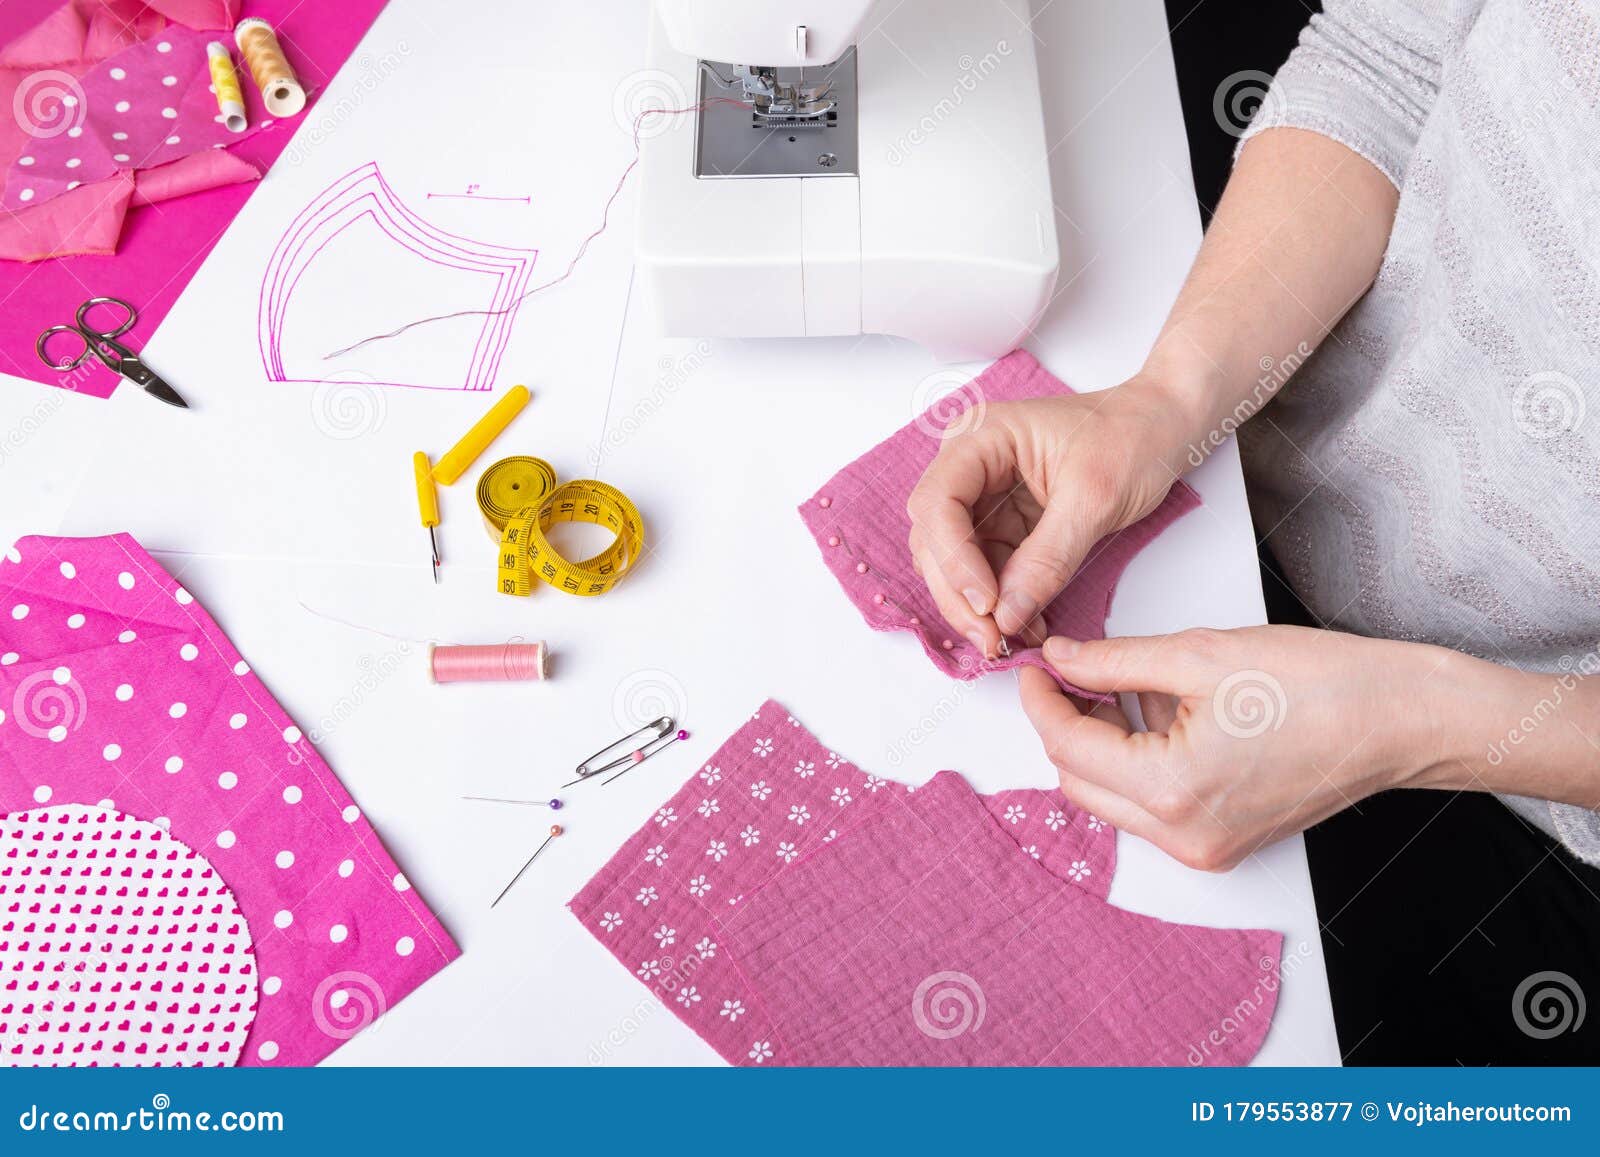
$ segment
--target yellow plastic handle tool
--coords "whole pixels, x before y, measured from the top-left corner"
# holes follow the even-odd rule
[[[417,492],[417,498],[422,526],[430,528],[440,525],[439,509],[433,475],[428,456],[425,452],[419,451],[414,454],[414,468]]]
[[[524,385],[517,385],[507,392],[433,467],[433,478],[441,484],[450,485],[456,482],[529,401],[530,393]]]

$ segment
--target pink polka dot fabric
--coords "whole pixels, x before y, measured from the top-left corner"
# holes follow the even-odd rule
[[[342,785],[216,624],[190,595],[128,535],[84,539],[31,537],[20,540],[0,565],[0,811],[14,811],[41,803],[98,805],[169,823],[172,836],[206,855],[234,894],[253,934],[260,978],[260,1006],[240,1063],[308,1065],[318,1061],[459,954],[454,943],[409,884]]]
[[[905,505],[914,487],[933,459],[947,430],[970,429],[982,421],[985,405],[1073,393],[1026,352],[1017,349],[996,362],[977,377],[838,472],[798,509],[818,545],[827,566],[870,627],[878,631],[911,631],[939,670],[961,680],[1028,664],[1046,670],[1067,689],[1096,700],[1111,697],[1070,686],[1049,667],[1038,648],[1013,645],[1010,657],[989,661],[962,636],[948,627],[914,568],[908,544],[911,524]],[[1068,587],[1042,612],[1048,632],[1081,640],[1103,638],[1105,623],[1118,580],[1131,559],[1172,522],[1201,504],[1196,492],[1179,480],[1153,512],[1136,524],[1098,542]]]
[[[1186,1048],[1253,994],[1258,1018],[1205,1056],[1206,1063],[1242,1062],[1254,1054],[1271,1018],[1277,984],[1278,934],[1190,928],[1121,912],[1105,903],[1116,862],[1115,832],[1054,792],[1029,789],[978,796],[951,772],[915,789],[878,777],[821,744],[781,705],[769,699],[607,863],[569,904],[581,924],[670,1010],[732,1064],[1186,1063]],[[996,1047],[928,1050],[912,1016],[912,998],[923,978],[966,965],[985,975],[997,994],[1014,982],[1028,1012],[988,1038]],[[920,881],[911,864],[939,870],[938,903],[916,899]],[[819,991],[799,991],[791,964],[803,956]],[[838,920],[859,934],[851,948],[827,929]],[[881,850],[874,872],[861,871],[863,848]],[[889,1023],[883,1035],[857,1036],[848,1028]],[[1014,947],[1029,962],[1026,971],[1004,963]],[[1025,945],[1029,916],[1049,921]],[[591,1060],[602,1063],[613,1045],[600,1041]],[[1036,1043],[1068,1042],[1054,1052]],[[911,980],[906,968],[931,970]]]
[[[218,121],[219,111],[211,87],[205,45],[219,33],[202,33],[174,25],[102,61],[76,81],[65,78],[56,91],[36,92],[34,100],[50,104],[31,113],[39,126],[10,167],[0,206],[14,210],[41,204],[72,189],[122,173],[161,166],[205,150],[234,144],[262,126],[258,117],[244,133],[231,133]]]
[[[0,1059],[14,1066],[223,1066],[236,1064],[254,1019],[257,997],[256,964],[249,930],[232,894],[204,857],[168,834],[165,817],[150,823],[104,807],[70,804],[16,813],[0,818]]]

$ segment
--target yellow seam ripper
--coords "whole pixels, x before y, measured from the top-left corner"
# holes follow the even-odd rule
[[[431,464],[426,453],[418,450],[413,457],[418,506],[422,525],[429,530],[433,579],[436,584],[440,581],[439,574],[441,561],[434,529],[440,522],[439,509]]]

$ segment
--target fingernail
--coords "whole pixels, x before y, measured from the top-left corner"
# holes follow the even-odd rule
[[[983,592],[976,588],[967,588],[962,592],[975,614],[982,616],[987,614],[988,610]]]
[[[1022,592],[1013,591],[1002,597],[1001,604],[1013,618],[1013,629],[1012,633],[1016,633],[1034,617],[1038,610],[1038,604],[1034,599]]]
[[[1072,659],[1080,649],[1081,645],[1078,641],[1062,636],[1054,636],[1047,639],[1043,646],[1043,652],[1046,658],[1052,661],[1063,662]]]
[[[975,630],[965,636],[978,651],[987,659],[993,659],[994,655],[990,653],[989,646],[982,632]]]

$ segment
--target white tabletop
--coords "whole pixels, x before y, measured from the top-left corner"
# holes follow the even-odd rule
[[[469,6],[432,0],[394,0],[145,350],[148,358],[197,408],[181,415],[125,387],[106,403],[7,378],[0,396],[0,541],[28,533],[133,531],[212,613],[340,775],[465,954],[334,1055],[334,1063],[593,1064],[596,1045],[625,1022],[633,1026],[607,1064],[714,1064],[717,1057],[595,943],[564,908],[570,896],[766,695],[776,697],[825,742],[868,770],[914,782],[955,767],[981,791],[1054,782],[1008,676],[957,685],[935,672],[910,636],[870,632],[823,566],[794,509],[826,476],[909,419],[924,378],[950,372],[913,345],[889,339],[693,343],[656,338],[631,280],[632,188],[570,283],[524,306],[500,378],[529,384],[535,400],[493,453],[537,453],[566,477],[594,474],[628,492],[644,510],[654,548],[641,570],[605,599],[577,601],[546,590],[517,602],[492,593],[492,555],[471,502],[472,474],[442,493],[445,584],[431,586],[407,462],[413,448],[441,452],[487,403],[484,394],[368,388],[355,432],[331,423],[315,386],[264,382],[254,323],[261,270],[285,224],[332,178],[373,159],[411,206],[450,230],[542,250],[537,281],[564,267],[631,153],[612,101],[643,65],[646,5]],[[1156,0],[1054,0],[1035,22],[1063,260],[1061,291],[1029,348],[1076,389],[1106,388],[1138,367],[1201,236],[1162,7]],[[1295,836],[1222,876],[1188,871],[1141,841],[1122,834],[1113,903],[1172,920],[1283,931],[1286,980],[1260,1063],[1339,1062],[1304,848]],[[1116,635],[1264,621],[1251,529],[1236,453],[1230,443],[1190,478],[1205,502],[1133,561],[1107,626]],[[524,858],[548,813],[460,802],[462,792],[546,796],[580,758],[619,734],[618,710],[653,695],[673,704],[693,736],[602,797],[575,788],[561,817],[570,831],[493,913],[487,904]],[[419,641],[498,642],[514,636],[547,640],[556,662],[545,685],[430,687]],[[531,198],[530,204],[428,199],[467,185]]]

